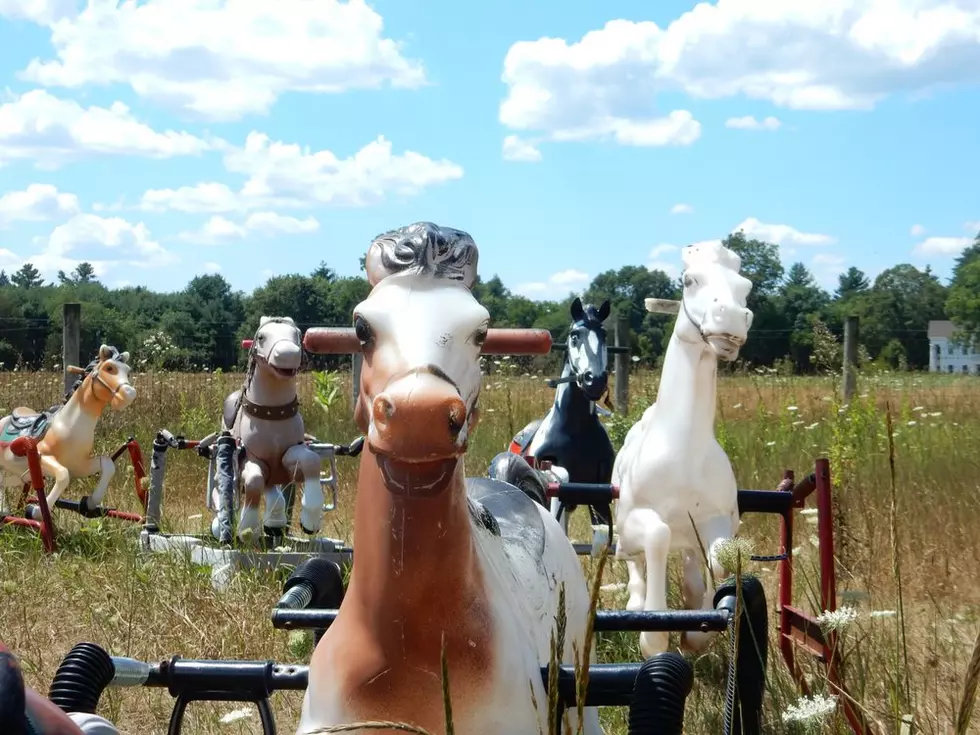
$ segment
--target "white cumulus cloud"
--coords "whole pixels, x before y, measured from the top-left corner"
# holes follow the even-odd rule
[[[779,129],[782,125],[781,121],[771,115],[762,120],[758,120],[752,116],[745,116],[727,119],[724,126],[732,129],[755,130],[766,130],[771,131]]]
[[[914,237],[920,237],[924,235],[926,231],[925,227],[919,224],[914,224],[910,230],[910,235]]]
[[[694,207],[688,204],[682,203],[678,203],[673,206],[670,211],[671,214],[690,214],[694,212]]]
[[[211,143],[188,133],[171,131],[159,132],[136,119],[127,106],[120,102],[113,103],[109,108],[95,106],[85,107],[74,101],[57,98],[44,90],[32,90],[0,106],[0,166],[19,160],[34,161],[37,168],[54,169],[67,162],[96,155],[118,155],[162,159],[177,156],[197,155],[211,148]]]
[[[803,232],[789,225],[783,224],[765,224],[753,216],[745,220],[734,228],[732,232],[744,231],[747,237],[761,240],[783,246],[793,245],[816,246],[831,244],[836,242],[836,238],[825,234]]]
[[[21,191],[10,191],[0,196],[0,226],[18,221],[37,222],[64,218],[78,213],[80,209],[78,197],[73,194],[60,192],[56,186],[48,184],[31,184]]]
[[[913,254],[922,256],[927,255],[952,256],[957,255],[968,246],[972,244],[973,239],[969,237],[945,237],[938,236],[927,238],[913,248]]]
[[[36,242],[41,245],[41,252],[17,257],[16,268],[26,262],[32,263],[44,277],[53,279],[59,270],[70,271],[83,261],[91,263],[98,277],[103,277],[111,270],[124,266],[148,269],[172,264],[178,261],[175,255],[164,249],[142,221],[135,224],[117,217],[106,218],[86,213],[78,213],[56,228],[45,238],[38,238]]]
[[[435,160],[415,151],[395,152],[391,142],[380,136],[347,158],[341,158],[329,150],[313,151],[295,144],[271,140],[266,134],[252,132],[242,148],[227,146],[224,161],[227,170],[244,178],[244,183],[238,192],[223,183],[205,182],[179,188],[149,190],[142,196],[140,208],[152,211],[172,210],[200,213],[226,213],[258,209],[307,207],[317,205],[337,207],[363,207],[380,203],[390,194],[406,196],[416,195],[426,188],[460,179],[463,175],[463,167],[447,159]]]
[[[235,120],[247,114],[266,114],[281,95],[288,92],[337,93],[347,90],[377,88],[387,83],[395,87],[416,88],[427,82],[421,62],[404,58],[397,42],[383,35],[383,18],[363,0],[278,0],[269,3],[252,0],[146,0],[142,2],[89,2],[80,12],[64,12],[69,2],[44,5],[38,0],[0,0],[0,13],[25,17],[48,26],[54,58],[34,58],[22,73],[25,78],[48,87],[78,88],[87,85],[127,85],[137,94],[162,105],[213,120]]]
[[[205,245],[221,245],[246,238],[251,233],[267,236],[307,234],[319,230],[320,226],[319,222],[311,216],[301,219],[268,211],[252,213],[240,224],[232,221],[220,215],[211,216],[199,230],[180,233],[177,237],[183,241]]]
[[[526,162],[538,162],[542,160],[542,154],[533,144],[515,135],[505,136],[502,153],[504,160]]]
[[[570,292],[578,291],[587,286],[591,278],[589,274],[575,269],[567,269],[554,274],[545,281],[529,282],[521,284],[514,289],[515,293],[537,300],[559,299],[564,297]]]
[[[538,130],[558,140],[611,137],[623,144],[638,144],[637,139],[622,132],[664,121],[663,101],[679,93],[702,99],[740,98],[766,101],[783,108],[810,110],[869,109],[891,94],[924,92],[947,86],[980,82],[980,5],[972,0],[835,0],[818,4],[808,0],[721,0],[715,3],[700,2],[664,27],[650,21],[611,20],[577,40],[548,37],[514,43],[506,53],[502,77],[509,90],[499,109],[499,121],[513,130]],[[700,135],[700,126],[686,110],[673,110],[650,143],[691,143]]]

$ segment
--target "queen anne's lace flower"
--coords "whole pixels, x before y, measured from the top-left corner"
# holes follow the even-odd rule
[[[839,632],[844,629],[857,618],[857,612],[854,608],[848,607],[842,607],[834,611],[825,611],[816,618],[817,623],[825,630]]]
[[[795,723],[802,726],[806,731],[816,732],[824,720],[836,710],[837,696],[815,695],[811,697],[803,697],[795,704],[789,706],[782,714],[783,721],[787,723]]]

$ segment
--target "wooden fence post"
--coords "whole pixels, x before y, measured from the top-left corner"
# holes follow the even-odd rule
[[[859,320],[856,315],[850,315],[846,317],[844,331],[842,397],[844,401],[850,401],[856,391],[858,356],[858,342]]]
[[[81,303],[63,303],[63,349],[62,364],[65,393],[69,391],[77,376],[70,373],[68,369],[70,365],[81,366],[80,359],[80,321]]]
[[[359,389],[361,377],[361,371],[363,359],[363,354],[359,352],[351,354],[352,362],[352,368],[351,373],[352,377],[351,394],[351,405],[352,411],[356,406],[359,394]]]
[[[625,349],[616,352],[614,361],[615,369],[614,393],[616,410],[625,416],[628,412],[629,400],[629,380],[630,358],[629,350],[630,336],[629,319],[628,314],[617,314],[614,336],[616,347]]]

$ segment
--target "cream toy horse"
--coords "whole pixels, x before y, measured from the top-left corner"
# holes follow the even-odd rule
[[[291,318],[262,316],[249,353],[249,362],[243,387],[225,399],[222,427],[238,440],[245,451],[240,471],[244,494],[238,528],[239,538],[254,537],[260,528],[259,505],[264,493],[266,497],[265,527],[271,531],[283,530],[287,523],[282,487],[299,479],[303,480],[303,495],[300,522],[303,531],[312,535],[319,531],[322,522],[324,497],[320,481],[321,462],[319,455],[306,444],[307,437],[297,394],[297,378],[302,359],[302,335]],[[212,523],[212,533],[223,542],[231,541],[230,512],[223,507],[216,487],[211,501],[218,512]]]
[[[573,644],[583,651],[590,603],[586,579],[573,546],[549,510],[512,485],[487,478],[465,478],[463,458],[478,420],[477,404],[482,382],[480,353],[488,334],[489,314],[470,292],[477,273],[478,249],[468,233],[419,222],[378,237],[367,252],[366,268],[372,291],[354,310],[354,327],[364,358],[355,419],[367,438],[360,462],[355,511],[357,548],[351,580],[337,616],[314,650],[298,733],[369,720],[407,722],[433,733],[446,731],[440,657],[445,643],[455,731],[469,735],[535,735],[549,730],[548,699],[539,669],[549,661],[560,583],[566,586],[567,638],[559,659],[573,663]],[[584,735],[600,735],[596,709],[586,708]],[[570,710],[572,733],[577,731],[576,711]]]
[[[746,340],[754,315],[745,305],[752,283],[739,274],[740,257],[719,243],[693,245],[683,250],[683,295],[680,303],[647,298],[647,311],[678,314],[663,364],[657,399],[630,430],[615,461],[612,482],[621,488],[615,516],[618,535],[617,558],[626,559],[629,570],[629,610],[666,610],[667,556],[671,550],[683,551],[685,607],[712,607],[714,587],[726,572],[716,557],[719,544],[735,535],[739,526],[737,483],[729,459],[714,436],[718,358],[734,362]],[[639,636],[642,655],[649,657],[668,648],[668,632],[644,632]],[[712,633],[685,633],[681,642],[687,649],[704,650]],[[710,569],[703,570],[705,553],[710,561]],[[706,586],[704,570],[712,584]]]
[[[93,454],[95,428],[106,406],[110,404],[115,411],[122,411],[134,401],[137,393],[130,383],[129,352],[120,353],[113,347],[103,344],[96,359],[85,368],[71,367],[71,371],[82,375],[67,395],[65,404],[40,412],[24,406],[14,408],[11,414],[0,419],[0,471],[4,476],[5,486],[23,486],[28,480],[28,466],[26,457],[16,456],[9,445],[20,436],[28,436],[38,439],[37,447],[44,476],[55,479],[54,485],[46,497],[48,506],[53,509],[73,477],[86,477],[99,474],[99,480],[91,495],[85,499],[85,504],[90,511],[101,504],[115,471],[115,466],[110,456]],[[39,508],[31,504],[26,511],[29,517],[40,520]]]

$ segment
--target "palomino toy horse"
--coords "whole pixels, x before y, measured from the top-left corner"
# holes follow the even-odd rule
[[[231,393],[225,400],[222,428],[232,434],[245,450],[240,472],[244,493],[237,534],[242,539],[254,536],[259,529],[259,504],[264,493],[267,499],[263,524],[267,534],[282,535],[288,522],[282,487],[302,478],[303,496],[300,523],[304,532],[311,535],[319,531],[322,522],[324,498],[320,483],[320,457],[307,446],[304,421],[299,412],[297,378],[302,359],[301,333],[291,318],[262,316],[251,346],[243,389]],[[230,513],[222,508],[220,494],[216,488],[212,502],[219,511],[212,523],[212,533],[225,544],[231,540]]]
[[[617,457],[612,481],[620,487],[616,513],[618,539],[617,558],[626,559],[629,570],[629,610],[666,610],[667,553],[675,549],[683,551],[685,607],[712,607],[714,587],[726,572],[716,556],[719,544],[735,535],[739,526],[738,494],[735,476],[728,458],[714,434],[718,358],[734,362],[746,340],[754,315],[745,305],[752,283],[739,274],[740,257],[717,242],[684,248],[683,296],[679,303],[647,298],[648,311],[678,314],[663,364],[657,399],[630,430]],[[668,632],[641,633],[640,649],[646,658],[667,649]],[[683,646],[699,651],[707,646],[711,633],[685,633],[682,640]],[[710,561],[707,586],[703,572],[705,553]]]
[[[610,312],[609,300],[603,302],[597,310],[593,304],[583,305],[581,299],[575,298],[570,309],[572,319],[566,343],[566,355],[561,376],[558,380],[553,405],[544,418],[531,422],[513,438],[509,451],[540,461],[549,461],[566,471],[569,482],[606,484],[610,482],[615,455],[615,451],[607,431],[598,416],[596,404],[607,393],[608,383],[605,322]],[[612,522],[610,509],[589,506],[592,524],[610,526]],[[556,514],[559,501],[552,498],[551,511]]]
[[[90,511],[101,504],[115,471],[115,466],[110,456],[93,454],[95,428],[107,404],[117,411],[125,410],[137,396],[130,382],[129,352],[120,353],[113,347],[103,344],[96,359],[85,368],[71,367],[70,370],[81,375],[68,393],[64,404],[39,412],[27,407],[15,407],[11,414],[0,419],[0,473],[4,473],[5,486],[24,486],[28,476],[27,458],[15,455],[9,445],[20,436],[30,436],[39,440],[37,446],[43,474],[54,479],[54,485],[46,497],[48,506],[53,509],[73,477],[86,477],[99,474],[99,480],[91,495],[83,500]],[[31,504],[26,511],[29,517],[40,520],[39,508]]]
[[[583,651],[590,601],[581,563],[562,528],[548,510],[513,485],[485,478],[465,478],[463,458],[478,420],[477,404],[482,381],[480,354],[488,334],[489,314],[470,292],[477,272],[478,248],[467,233],[422,222],[381,235],[370,245],[365,264],[372,292],[354,311],[354,327],[364,358],[355,419],[367,438],[360,462],[355,511],[356,554],[350,583],[336,618],[314,650],[298,733],[369,720],[406,722],[435,733],[446,731],[440,657],[445,644],[455,732],[471,735],[536,735],[549,730],[548,702],[539,669],[548,662],[561,582],[566,588],[567,636],[560,660],[573,663],[573,644]],[[601,734],[595,709],[588,708],[584,733]],[[576,732],[576,712],[567,713]]]

